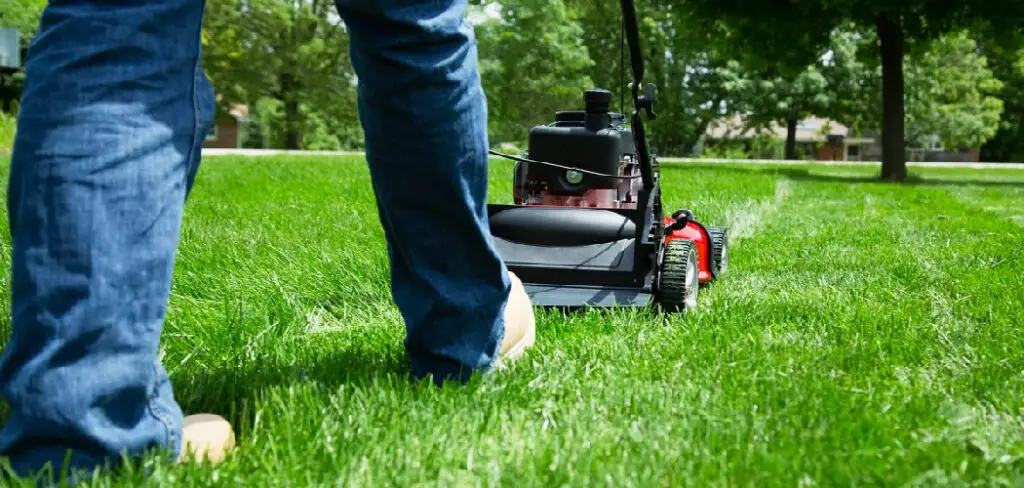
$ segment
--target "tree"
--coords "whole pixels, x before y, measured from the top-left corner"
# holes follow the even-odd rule
[[[583,91],[594,86],[586,72],[593,64],[581,39],[583,31],[573,13],[561,0],[510,0],[500,3],[498,16],[484,21],[476,27],[481,75],[488,100],[491,139],[496,142],[524,141],[531,125],[550,122],[557,111],[583,107]]]
[[[882,74],[882,133],[883,155],[881,178],[901,182],[906,176],[905,133],[906,112],[904,59],[907,53],[946,33],[978,23],[1003,26],[1015,30],[1024,17],[1024,3],[992,0],[947,0],[940,2],[925,0],[852,0],[841,2],[826,2],[819,0],[791,0],[784,2],[764,2],[760,0],[677,0],[701,16],[717,21],[711,26],[721,37],[720,42],[732,46],[732,52],[741,53],[743,63],[793,73],[815,62],[823,53],[835,28],[849,23],[873,29],[877,40],[876,46]]]
[[[1004,105],[998,96],[1003,85],[988,67],[987,59],[978,53],[977,44],[965,30],[940,37],[922,53],[907,60],[906,76],[908,89],[907,100],[907,134],[909,139],[920,144],[929,138],[935,137],[941,146],[950,150],[961,148],[978,148],[997,134]]]
[[[1024,35],[1012,36],[1008,37],[1003,34],[984,33],[980,36],[980,50],[985,53],[995,77],[1004,83],[1000,98],[1004,101],[1005,108],[997,134],[983,147],[982,156],[986,161],[1024,161]]]
[[[652,58],[662,60],[664,75],[657,79],[660,115],[651,125],[657,150],[675,154],[689,154],[703,139],[709,125],[716,120],[741,110],[735,83],[744,79],[747,73],[737,68],[729,53],[722,50],[715,36],[702,26],[705,20],[684,9],[679,9],[669,0],[656,0],[649,3],[649,22],[659,34],[653,38],[657,43],[649,42]]]
[[[829,89],[834,95],[826,116],[847,125],[853,134],[862,134],[869,130],[875,132],[880,131],[881,113],[881,71],[879,59],[875,50],[876,40],[873,31],[857,27],[856,25],[846,25],[836,29],[832,34],[830,46],[820,65],[821,72],[827,81]]]
[[[300,2],[280,0],[210,0],[204,20],[204,66],[219,96],[217,113],[224,115],[232,104],[244,103],[253,105],[267,98],[280,101],[282,144],[287,150],[304,148],[304,133],[328,132],[359,124],[356,107],[355,76],[350,64],[348,52],[349,42],[345,28],[331,0],[311,0]],[[317,146],[322,147],[341,144],[326,142],[321,133]]]
[[[739,63],[733,62],[728,73],[733,74],[729,85],[739,107],[747,113],[747,125],[756,128],[766,128],[778,122],[788,128],[784,154],[786,159],[797,159],[796,144],[796,134],[800,120],[812,115],[822,115],[828,112],[833,102],[826,78],[816,66],[809,66],[797,75],[791,76],[750,76],[745,74]]]
[[[1003,112],[1003,103],[1000,97],[1002,85],[988,66],[988,59],[979,53],[978,46],[967,31],[953,31],[921,46],[904,57],[906,122],[905,137],[908,146],[928,147],[936,143],[949,150],[979,147],[995,135]],[[854,127],[856,131],[881,130],[882,68],[877,59],[871,57],[874,34],[870,32],[857,33],[845,32],[837,36],[845,38],[847,42],[834,44],[834,59],[826,75],[840,91],[832,116]]]

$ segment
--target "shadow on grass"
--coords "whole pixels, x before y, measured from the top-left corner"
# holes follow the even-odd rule
[[[806,170],[794,170],[783,171],[786,178],[796,181],[809,181],[823,183],[865,183],[892,184],[910,186],[974,186],[997,187],[1019,187],[1024,188],[1024,180],[988,180],[972,178],[946,178],[924,177],[920,175],[908,175],[905,181],[899,182],[890,182],[883,180],[877,176],[832,175],[819,173],[812,173]]]
[[[692,166],[677,164],[661,166],[661,171],[666,174],[683,173],[696,169],[712,171],[716,173],[773,176],[783,177],[795,181],[850,184],[848,183],[889,185],[889,184],[926,187],[931,186],[970,186],[993,187],[1024,187],[1024,179],[1008,179],[1004,180],[986,179],[979,179],[966,176],[962,178],[952,177],[931,177],[918,174],[910,174],[904,182],[891,182],[881,179],[877,172],[867,173],[857,175],[843,174],[834,174],[814,172],[807,168],[798,168],[779,166],[741,165],[718,166],[711,164],[700,164]]]
[[[659,168],[662,174],[684,174],[696,170],[712,172],[716,174],[737,174],[757,176],[765,176],[782,175],[786,170],[791,169],[782,166],[766,165],[750,165],[711,163],[662,163]]]
[[[404,354],[394,354],[376,349],[356,345],[340,348],[333,352],[310,354],[299,360],[288,362],[283,358],[274,357],[263,364],[257,359],[237,368],[225,367],[206,370],[196,373],[179,373],[172,378],[176,399],[186,414],[209,412],[228,417],[238,433],[251,432],[255,419],[255,405],[269,399],[274,391],[286,390],[295,386],[303,386],[325,391],[336,390],[343,386],[391,385],[395,387],[417,388],[417,383],[410,374],[410,367]],[[425,386],[430,382],[418,382]]]
[[[806,169],[798,169],[792,168],[780,172],[787,178],[794,181],[804,181],[828,183],[859,183],[890,184],[919,187],[958,186],[1007,187],[1024,187],[1024,180],[1003,180],[979,179],[967,177],[961,178],[926,177],[916,174],[908,175],[904,182],[890,182],[883,180],[878,175],[841,175],[822,173],[812,173]]]

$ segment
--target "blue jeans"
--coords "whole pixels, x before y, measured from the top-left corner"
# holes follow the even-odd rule
[[[200,34],[204,0],[152,0],[133,2],[50,2],[26,60],[27,75],[9,181],[8,208],[13,242],[12,335],[0,357],[0,391],[14,412],[0,432],[0,455],[8,456],[19,473],[32,473],[48,462],[58,472],[69,449],[72,468],[88,468],[156,448],[175,455],[181,450],[183,414],[157,356],[186,200],[199,167],[201,147],[213,117],[214,91],[201,69]],[[338,0],[337,6],[350,31],[352,64],[359,78],[359,114],[366,133],[367,158],[391,261],[393,297],[404,317],[413,377],[463,380],[494,365],[504,330],[502,314],[510,283],[489,234],[486,217],[487,181],[486,103],[479,78],[475,42],[470,27],[463,22],[466,0]]]

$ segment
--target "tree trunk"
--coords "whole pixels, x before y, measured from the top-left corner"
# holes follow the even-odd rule
[[[698,144],[706,141],[703,139],[706,135],[707,129],[710,124],[711,120],[710,118],[702,118],[697,127],[692,133],[691,137],[681,142],[685,145],[688,155],[695,155]]]
[[[882,167],[881,176],[883,180],[902,181],[906,178],[905,113],[903,60],[905,48],[904,36],[898,20],[883,12],[877,16],[877,26],[880,44],[883,74],[882,154]]]
[[[302,149],[302,139],[300,125],[298,105],[294,98],[290,98],[285,102],[284,109],[284,114],[286,127],[285,140],[285,149],[290,150],[297,150]]]
[[[787,119],[787,134],[784,157],[787,160],[797,160],[796,145],[796,135],[798,123],[798,119]]]
[[[694,153],[696,148],[704,139],[708,128],[712,121],[718,116],[723,100],[720,98],[715,98],[710,105],[711,109],[700,113],[697,117],[698,125],[692,134],[692,139],[683,141],[684,144],[687,144],[687,149],[690,154]]]
[[[283,100],[285,134],[284,141],[285,149],[290,150],[298,150],[302,148],[301,122],[301,114],[299,113],[298,92],[299,88],[294,76],[290,73],[286,72],[282,72],[279,76],[280,87]]]

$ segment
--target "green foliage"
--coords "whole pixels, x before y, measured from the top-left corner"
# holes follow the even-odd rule
[[[881,111],[881,70],[878,54],[877,37],[873,30],[862,28],[852,24],[846,24],[835,30],[831,35],[829,49],[820,64],[821,72],[828,82],[828,89],[835,94],[826,116],[846,124],[854,135],[859,135],[869,131],[880,131]]]
[[[571,10],[560,0],[511,0],[500,3],[500,16],[484,21],[476,27],[479,50],[481,76],[488,101],[491,144],[522,141],[532,125],[550,122],[557,111],[582,107],[584,90],[593,87],[593,82],[585,73],[593,64],[581,39],[583,30]]]
[[[980,43],[994,74],[1004,85],[1000,97],[1004,101],[1005,109],[996,135],[983,149],[982,158],[989,161],[1024,161],[1024,39],[1012,39],[1008,43],[986,32]]]
[[[753,137],[744,140],[728,139],[714,142],[703,147],[700,157],[704,159],[717,160],[738,159],[782,159],[784,155],[784,142],[775,137],[765,134],[758,134]]]
[[[703,153],[701,157],[705,159],[716,160],[733,160],[746,159],[750,158],[751,154],[747,146],[744,142],[725,140],[711,145],[705,146]]]
[[[688,156],[698,146],[710,121],[734,114],[746,115],[755,128],[813,115],[837,119],[859,133],[881,129],[881,73],[875,19],[882,11],[898,19],[909,43],[906,58],[906,136],[911,146],[928,144],[936,134],[944,147],[985,145],[987,158],[1024,160],[1024,60],[1014,22],[1024,11],[1018,3],[950,1],[941,6],[922,0],[886,0],[761,2],[756,0],[646,0],[636,3],[648,81],[658,85],[658,119],[649,123],[651,142],[657,154]],[[209,0],[203,34],[205,68],[218,94],[218,113],[223,117],[236,104],[249,105],[252,120],[246,131],[245,147],[360,149],[363,143],[356,105],[355,77],[349,62],[349,38],[330,0]],[[618,105],[630,76],[628,53],[623,57],[621,14],[618,2],[594,2],[586,0],[474,1],[474,9],[497,14],[476,25],[481,67],[489,108],[489,133],[494,144],[511,143],[524,147],[529,126],[550,121],[556,111],[582,107],[582,91],[595,86],[613,91],[616,109],[632,110],[627,97],[625,108]],[[0,23],[21,28],[25,46],[35,31],[45,0],[10,0],[0,5]],[[9,111],[14,110],[23,79],[21,73],[0,77],[0,93]],[[756,157],[774,150],[750,146],[743,150]]]
[[[748,64],[772,71],[798,73],[818,60],[820,55],[829,48],[835,29],[851,24],[874,31],[880,13],[897,19],[912,51],[947,33],[980,23],[1007,27],[1015,31],[1024,17],[1024,2],[1005,2],[1001,0],[952,0],[941,2],[926,0],[856,0],[840,1],[818,0],[788,0],[784,2],[766,2],[759,0],[675,0],[675,4],[691,11],[693,15],[717,21],[704,24],[705,30],[719,34],[719,44]]]
[[[254,104],[266,98],[280,101],[279,120],[270,126],[282,134],[272,136],[273,147],[338,149],[362,145],[354,141],[360,132],[352,128],[359,125],[356,103],[355,76],[349,61],[348,35],[330,0],[313,0],[306,2],[288,2],[281,0],[210,0],[204,22],[204,66],[220,97],[218,108],[223,113],[236,103]]]
[[[977,45],[967,32],[960,31],[940,37],[922,54],[913,58],[907,65],[906,73],[908,90],[907,109],[908,139],[920,142],[934,134],[943,148],[954,150],[961,147],[978,148],[996,135],[1004,105],[997,96],[1004,84],[996,78],[988,67],[986,58],[977,52]]]
[[[761,135],[755,137],[750,140],[750,153],[751,157],[759,159],[780,159],[784,157],[785,142],[771,136]]]
[[[0,27],[13,27],[18,29],[21,37],[21,41],[23,46],[27,45],[29,41],[35,34],[37,30],[40,17],[47,3],[47,0],[4,0],[0,5]]]
[[[1004,106],[1001,98],[1003,83],[997,78],[969,32],[961,30],[948,33],[918,47],[905,56],[904,72],[906,91],[906,138],[908,147],[929,147],[934,143],[948,150],[955,150],[962,147],[977,148],[993,138],[999,128]],[[873,56],[877,37],[871,32],[841,34],[851,41],[837,45],[835,70],[831,77],[846,94],[838,101],[841,105],[832,112],[835,117],[859,131],[879,131],[881,127],[881,66]]]
[[[836,29],[850,24],[868,30],[894,33],[877,45],[876,53],[896,62],[887,65],[883,74],[892,83],[885,83],[883,114],[887,127],[903,127],[904,110],[901,89],[905,85],[898,63],[906,52],[924,54],[926,63],[930,42],[948,33],[977,25],[994,25],[1016,30],[1024,19],[1024,2],[1004,2],[1000,0],[952,0],[941,2],[926,0],[852,0],[848,1],[790,0],[783,2],[766,2],[759,0],[676,0],[677,4],[706,19],[715,19],[714,23],[705,24],[705,30],[719,34],[719,45],[723,46],[747,67],[760,72],[779,73],[784,77],[795,76],[818,61],[826,51]],[[946,144],[985,141],[992,114],[999,109],[994,100],[983,95],[965,94],[962,88],[951,88],[960,95],[937,103],[943,106],[925,112],[930,116],[919,119],[910,118],[911,123],[941,132]],[[883,177],[897,179],[905,178],[906,170],[903,155],[904,133],[890,134],[883,141]],[[957,99],[976,99],[982,107],[957,122],[939,121],[939,117],[950,114],[958,107]],[[956,131],[980,130],[980,137],[965,137]],[[991,83],[978,89],[985,93]]]
[[[272,133],[269,126],[272,121],[272,114],[268,115],[265,111],[267,104],[277,102],[272,99],[264,99],[249,105],[249,116],[244,136],[242,140],[242,147],[250,149],[266,149],[271,147],[270,142],[270,138]]]
[[[743,100],[750,105],[756,118],[763,118],[765,123],[777,121],[796,120],[826,112],[833,101],[825,78],[815,66],[810,66],[794,77],[762,77],[751,84],[750,91],[743,94],[750,98]]]
[[[809,66],[797,74],[771,76],[766,74],[752,76],[745,72],[738,62],[729,63],[729,69],[723,72],[730,73],[728,85],[734,105],[746,115],[746,123],[753,128],[766,128],[778,124],[788,128],[790,122],[797,122],[812,115],[822,115],[828,112],[833,104],[836,92],[829,90],[828,82],[817,66]],[[795,139],[795,133],[787,134]],[[788,157],[797,157],[794,153]]]
[[[706,44],[704,40],[688,36],[676,36],[674,32],[669,38],[672,42],[666,47],[669,51],[660,66],[665,72],[658,78],[659,118],[651,124],[655,148],[660,152],[687,155],[704,134],[709,124],[718,118],[737,112],[741,104],[737,104],[733,89],[729,84],[729,59]],[[657,48],[652,48],[652,52],[662,52]],[[685,30],[685,25],[674,28]]]

